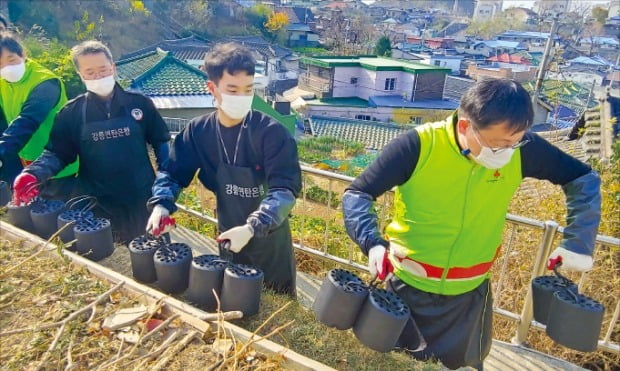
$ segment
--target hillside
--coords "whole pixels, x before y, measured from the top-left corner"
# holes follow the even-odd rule
[[[172,39],[196,34],[208,39],[215,39],[225,36],[259,33],[250,26],[240,26],[238,20],[235,22],[231,15],[240,10],[231,10],[232,2],[216,2],[205,0],[180,0],[176,1],[156,0],[55,0],[51,1],[29,0],[9,0],[0,7],[0,12],[7,13],[12,24],[26,34],[35,27],[44,31],[47,38],[56,39],[61,43],[70,47],[79,41],[90,38],[97,38],[109,45],[114,55],[120,55],[166,39]]]

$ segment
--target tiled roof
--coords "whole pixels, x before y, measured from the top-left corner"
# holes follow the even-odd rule
[[[165,40],[156,44],[151,45],[145,48],[123,55],[120,59],[127,59],[147,54],[159,49],[172,52],[175,57],[183,61],[192,60],[200,60],[204,59],[205,53],[209,50],[211,46],[209,42],[200,38],[195,36],[185,38],[172,40]]]
[[[266,40],[259,36],[232,36],[228,38],[228,41],[234,41],[239,43],[245,46],[250,49],[255,50],[264,55],[267,55],[271,57],[281,58],[293,54],[292,50],[280,46],[276,44],[269,44]]]
[[[121,60],[116,63],[116,67],[119,81],[123,87],[127,87],[135,79],[150,69],[166,57],[169,53],[159,50],[155,50],[145,54]]]
[[[386,144],[399,135],[410,129],[410,128],[397,125],[350,119],[345,118],[318,116],[311,116],[311,126],[313,135],[318,136],[328,136],[356,142],[363,143],[369,149],[381,150]]]
[[[129,89],[137,91],[149,96],[169,96],[192,95],[205,95],[208,93],[206,88],[207,74],[183,62],[169,54],[152,67],[136,78],[130,84]]]
[[[463,95],[470,87],[474,85],[475,80],[469,79],[453,76],[446,76],[443,93],[443,99],[449,99],[455,102],[460,102]]]
[[[378,96],[371,96],[368,101],[370,107],[383,107],[406,108],[431,109],[444,110],[452,110],[458,108],[458,103],[451,100],[437,99],[428,99],[411,101],[403,99],[403,97],[398,95],[394,96],[376,95]]]

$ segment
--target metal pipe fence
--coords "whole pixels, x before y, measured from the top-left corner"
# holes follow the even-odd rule
[[[530,328],[544,330],[545,326],[533,320],[532,305],[532,292],[530,280],[545,273],[546,261],[555,241],[562,237],[563,228],[553,221],[544,222],[515,215],[508,214],[501,253],[492,271],[492,282],[494,286],[495,302],[494,313],[517,323],[517,329],[512,341],[517,344],[524,343]],[[340,196],[354,178],[302,165],[303,190],[290,218],[295,248],[300,251],[320,260],[361,272],[367,272],[366,259],[355,244],[351,241],[346,233],[340,209]],[[614,311],[599,340],[598,349],[620,354],[620,344],[611,340],[620,315],[620,302],[616,294]],[[381,229],[391,218],[391,208],[394,195],[389,191],[375,202]],[[506,304],[503,299],[509,285],[516,285],[519,281],[521,286],[511,290],[525,291],[523,300],[520,306]],[[507,276],[508,267],[515,263],[515,259],[530,265],[529,273],[520,280]],[[596,240],[598,249],[620,249],[620,239],[599,235]],[[179,204],[181,210],[210,223],[217,224],[217,219]],[[524,244],[538,247],[527,254],[518,254],[515,248]],[[580,290],[587,280],[588,273],[583,273],[578,282]],[[201,197],[205,191],[197,191]],[[202,190],[202,185],[196,188]]]

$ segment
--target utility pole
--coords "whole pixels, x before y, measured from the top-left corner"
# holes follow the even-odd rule
[[[553,19],[553,21],[548,41],[547,42],[541,62],[539,66],[538,74],[535,86],[533,93],[533,97],[534,103],[538,95],[542,86],[546,71],[546,68],[549,60],[551,48],[554,40],[555,33],[557,32],[559,17],[555,16]]]

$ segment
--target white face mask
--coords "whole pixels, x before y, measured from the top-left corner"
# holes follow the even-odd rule
[[[105,97],[111,94],[114,88],[115,84],[114,74],[110,74],[112,75],[100,79],[92,80],[83,80],[87,90],[101,97]]]
[[[253,100],[253,95],[230,95],[221,93],[221,99],[223,101],[219,104],[219,108],[223,110],[226,115],[233,119],[242,119],[248,114],[251,109],[252,104]]]
[[[8,65],[0,69],[0,77],[5,80],[9,82],[13,83],[17,82],[21,80],[25,73],[25,62],[15,65]]]
[[[516,149],[509,148],[503,149],[498,152],[494,153],[489,147],[481,146],[481,150],[479,155],[473,157],[476,162],[485,167],[489,169],[499,169],[506,165],[510,160],[515,150]]]

